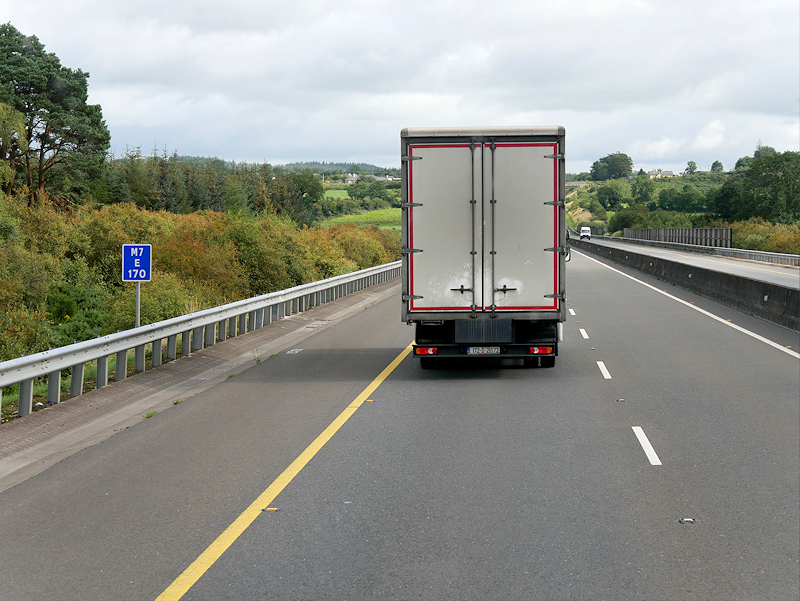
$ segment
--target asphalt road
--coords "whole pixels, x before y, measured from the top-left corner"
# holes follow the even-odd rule
[[[183,599],[798,599],[800,576],[800,335],[689,294],[625,270],[613,271],[576,251],[569,265],[568,295],[571,312],[555,369],[527,369],[513,363],[464,363],[425,372],[408,356],[368,395],[361,394],[411,342],[413,330],[398,321],[399,307],[394,293],[341,321],[318,321],[313,334],[219,383],[72,456],[0,494],[0,599],[156,599],[221,537],[226,544],[216,560],[195,567]],[[334,422],[339,429],[289,477],[285,471]],[[256,501],[257,514],[232,536],[231,529]]]
[[[792,266],[746,260],[718,255],[711,255],[686,251],[656,247],[633,243],[625,242],[605,237],[593,237],[590,242],[600,245],[629,250],[636,253],[712,270],[797,289],[800,285],[800,268]]]

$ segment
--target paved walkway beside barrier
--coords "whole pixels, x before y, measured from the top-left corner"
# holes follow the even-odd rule
[[[150,411],[161,411],[230,377],[268,359],[270,355],[292,347],[321,329],[346,318],[381,300],[397,295],[399,316],[399,278],[348,295],[215,345],[104,387],[0,425],[0,491],[7,489],[78,451],[93,445],[138,422]]]

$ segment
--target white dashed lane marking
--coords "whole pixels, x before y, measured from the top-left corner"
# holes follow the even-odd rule
[[[641,427],[637,426],[633,426],[632,428],[651,464],[652,465],[662,465],[662,464],[659,458]]]

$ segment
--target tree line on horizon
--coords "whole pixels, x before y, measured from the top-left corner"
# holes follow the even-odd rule
[[[752,157],[742,157],[737,161],[734,171],[725,173],[719,160],[709,173],[698,172],[694,162],[689,160],[686,171],[679,177],[652,178],[641,169],[634,176],[632,159],[626,154],[617,151],[594,162],[591,172],[572,176],[574,180],[594,182],[590,189],[600,207],[606,211],[637,211],[640,216],[648,212],[661,211],[707,215],[694,222],[715,220],[738,221],[759,218],[775,223],[791,224],[800,221],[800,153],[793,151],[780,152],[759,142]],[[648,227],[640,217],[638,227]],[[673,226],[656,226],[650,227],[691,227],[691,225]]]

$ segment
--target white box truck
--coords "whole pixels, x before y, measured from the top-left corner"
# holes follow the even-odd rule
[[[531,127],[409,128],[401,130],[402,190],[402,320],[416,327],[414,353],[423,368],[435,367],[448,358],[522,358],[528,366],[554,367],[566,315],[565,265],[567,253],[565,210],[565,129],[560,126]]]

